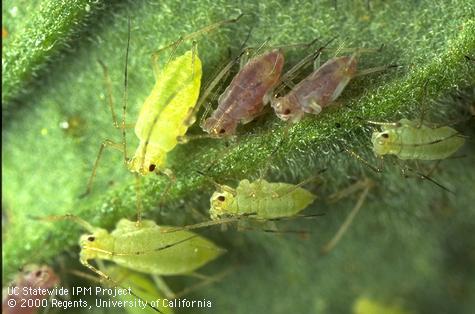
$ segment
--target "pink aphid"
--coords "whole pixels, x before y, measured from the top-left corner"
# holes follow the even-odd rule
[[[357,72],[357,67],[356,54],[353,55],[333,58],[329,60],[295,86],[287,95],[273,99],[271,104],[280,119],[286,121],[297,122],[303,117],[304,113],[319,114],[323,108],[329,105],[337,99],[352,78],[356,76]]]
[[[237,126],[240,123],[246,124],[260,115],[265,105],[270,102],[273,89],[280,80],[281,75],[284,63],[284,55],[278,48],[251,59],[236,75],[230,84],[218,100],[218,107],[212,114],[201,126],[204,131],[212,135],[216,135],[221,136],[234,134]]]
[[[2,313],[7,314],[33,314],[37,313],[39,308],[44,307],[47,303],[41,302],[49,296],[49,294],[44,295],[31,292],[39,288],[48,289],[55,287],[60,283],[59,278],[50,267],[46,266],[29,265],[25,267],[25,270],[18,274],[15,280],[3,291]]]

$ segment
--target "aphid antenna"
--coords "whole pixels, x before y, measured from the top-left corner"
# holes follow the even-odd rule
[[[241,51],[237,57],[236,57],[223,67],[220,71],[209,84],[208,83],[199,99],[191,115],[189,116],[195,116],[199,109],[204,103],[212,91],[218,84],[224,76],[228,74],[231,68],[237,63],[238,63],[243,54],[246,52],[245,49],[241,49]],[[199,126],[203,126],[205,120],[208,116],[211,109],[211,102],[205,108],[203,115],[201,116]],[[199,137],[194,136],[197,138],[215,138],[217,137],[203,135],[199,135]],[[247,41],[249,37],[245,40]]]
[[[382,171],[382,169],[374,166],[361,156],[352,150],[345,148],[341,149],[344,151],[354,158],[361,162],[372,170],[376,172],[377,173],[381,173]]]
[[[380,66],[367,69],[358,71],[355,75],[354,77],[364,76],[370,74],[378,72],[381,72],[391,68],[398,68],[403,66],[397,65],[383,65],[385,66]]]
[[[231,217],[229,218],[222,218],[220,219],[207,221],[190,225],[175,227],[165,227],[160,228],[160,232],[165,233],[169,233],[181,231],[186,230],[198,229],[212,226],[230,223],[238,221],[242,218],[238,217]]]
[[[429,176],[422,173],[416,170],[406,166],[405,169],[406,169],[412,172],[417,175],[420,179],[428,180],[430,182],[434,184],[440,188],[446,191],[455,195],[456,193],[453,191],[449,189]],[[404,172],[404,167],[403,170],[403,174],[407,177]]]
[[[337,35],[328,41],[322,46],[315,51],[305,57],[290,69],[283,75],[281,77],[278,83],[277,83],[279,87],[276,90],[274,94],[274,98],[278,96],[282,91],[285,86],[293,85],[291,82],[302,68],[303,68],[309,63],[313,61],[318,58],[327,46],[337,38]],[[319,39],[318,38],[305,45],[310,47]]]
[[[374,182],[366,178],[365,180],[369,180],[363,190],[357,202],[346,218],[345,220],[338,230],[334,237],[321,248],[320,253],[324,255],[328,254],[338,243],[346,232],[352,223],[354,219],[360,210],[368,194],[370,189],[374,186]]]
[[[221,191],[225,190],[225,191],[230,193],[235,196],[236,194],[235,190],[225,185],[222,185],[217,182],[212,178],[205,174],[205,173],[198,170],[196,170],[196,172],[204,177],[210,182],[214,185],[217,190]]]
[[[302,43],[287,44],[287,45],[274,46],[271,48],[276,49],[285,49],[302,48],[300,47],[308,48],[312,47],[315,43],[319,42],[319,38],[318,37],[313,39],[310,42]]]
[[[271,36],[267,37],[261,45],[256,48],[249,47],[251,48],[249,49],[253,49],[255,50],[255,54],[259,54],[262,50],[266,49],[266,47],[268,47],[270,40],[271,42],[271,37],[269,37]]]
[[[397,127],[401,126],[401,123],[399,122],[380,122],[368,120],[366,120],[366,123],[374,125],[383,126],[390,126]]]
[[[202,35],[202,34],[209,33],[227,24],[232,24],[237,22],[246,14],[244,13],[240,13],[236,18],[230,19],[225,20],[217,22],[202,28],[190,34],[181,36],[177,41],[161,48],[157,51],[160,51],[177,46],[178,46],[182,43],[193,38],[195,38]]]
[[[268,229],[247,227],[239,226],[239,230],[249,231],[253,231],[269,233],[278,234],[294,234],[302,236],[308,236],[311,232],[307,230],[291,230],[285,229],[287,230]]]
[[[72,221],[76,223],[82,227],[87,231],[93,233],[98,229],[83,219],[75,215],[71,214],[66,214],[64,215],[54,215],[41,217],[35,216],[28,216],[31,218],[39,220],[50,221],[55,221],[68,220]]]
[[[291,220],[300,218],[307,219],[313,219],[326,215],[326,213],[324,212],[323,213],[309,214],[304,214],[296,215],[289,217],[282,217],[266,219],[261,219],[255,218],[255,220],[275,221],[280,221]]]

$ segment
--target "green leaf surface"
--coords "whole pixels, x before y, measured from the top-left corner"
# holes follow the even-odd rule
[[[217,69],[235,55],[252,27],[249,45],[258,46],[269,37],[273,45],[304,43],[319,37],[323,42],[338,35],[336,42],[346,47],[383,47],[381,52],[361,55],[361,69],[394,63],[401,67],[353,80],[336,105],[317,116],[307,118],[288,130],[271,112],[241,129],[236,140],[196,140],[177,147],[168,157],[177,179],[165,198],[161,196],[169,180],[154,175],[142,181],[141,193],[146,217],[162,223],[180,225],[198,221],[195,211],[206,213],[213,185],[196,171],[203,171],[220,183],[235,185],[242,178],[257,178],[264,168],[268,179],[298,182],[326,167],[322,184],[310,186],[319,198],[308,211],[327,213],[317,220],[299,220],[278,223],[281,229],[312,230],[308,238],[259,232],[220,231],[216,228],[202,231],[229,252],[202,271],[215,274],[231,266],[236,269],[220,282],[203,288],[186,298],[213,300],[210,312],[259,313],[348,313],[357,297],[363,296],[389,303],[401,299],[407,308],[419,313],[470,313],[475,306],[474,188],[475,184],[472,106],[475,100],[475,42],[475,7],[471,1],[330,1],[297,3],[273,0],[261,2],[206,1],[194,2],[166,1],[95,2],[91,1],[4,1],[3,6],[4,25],[10,33],[3,41],[2,110],[8,114],[2,130],[3,207],[3,284],[7,283],[22,264],[34,263],[60,264],[60,256],[67,268],[77,267],[79,229],[69,222],[44,222],[33,217],[73,212],[97,226],[112,228],[121,217],[133,219],[135,212],[135,178],[124,168],[121,154],[108,150],[101,162],[92,195],[81,199],[101,142],[107,138],[120,141],[120,133],[112,127],[99,59],[109,66],[117,112],[121,103],[128,17],[131,22],[127,121],[132,123],[154,83],[150,60],[151,52],[208,24],[247,13],[238,24],[223,27],[198,39],[198,49],[204,65],[204,82],[211,80]],[[470,139],[458,154],[467,157],[442,161],[432,173],[434,179],[456,193],[450,193],[427,181],[401,176],[401,166],[408,165],[427,171],[434,163],[393,163],[394,159],[386,158],[383,174],[376,174],[358,160],[341,151],[345,148],[356,151],[376,166],[369,141],[372,128],[365,121],[395,121],[403,117],[417,119],[423,111],[427,120],[442,124],[462,121],[454,126]],[[331,205],[326,200],[329,195],[368,175],[377,183],[361,211],[337,248],[326,257],[319,254],[320,247],[333,236],[356,201],[358,193]],[[286,49],[286,63],[289,68],[310,52],[304,48]],[[129,154],[138,140],[128,132]],[[171,285],[187,284],[172,278]],[[188,49],[192,43],[186,42],[178,49]],[[32,44],[39,38],[44,38],[38,47]],[[324,60],[333,56],[333,51],[323,55]],[[189,132],[200,134],[198,126]],[[206,311],[194,308],[180,311]]]

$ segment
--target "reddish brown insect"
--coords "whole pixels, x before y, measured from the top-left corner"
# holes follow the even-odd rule
[[[2,304],[2,313],[9,314],[32,314],[37,313],[39,308],[43,307],[47,307],[48,303],[47,299],[48,295],[36,294],[29,292],[32,289],[39,289],[37,288],[49,289],[58,285],[60,281],[58,277],[50,267],[46,266],[28,265],[8,287],[8,293],[4,293],[4,298]]]
[[[281,75],[284,63],[284,55],[280,49],[276,49],[260,55],[252,59],[239,71],[230,84],[218,100],[218,107],[209,118],[204,121],[201,126],[204,131],[212,135],[231,135],[235,133],[236,128],[239,123],[245,124],[251,121],[259,115],[260,115],[265,105],[270,102],[273,89],[280,80]]]
[[[349,82],[354,77],[384,70],[387,66],[376,67],[357,72],[357,57],[361,49],[350,56],[335,57],[329,60],[295,86],[287,95],[272,99],[271,104],[279,118],[284,121],[299,122],[305,113],[315,114],[319,114],[323,108],[332,104],[341,94]]]

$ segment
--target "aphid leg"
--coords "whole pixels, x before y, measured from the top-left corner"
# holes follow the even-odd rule
[[[350,194],[349,193],[359,189],[364,188],[357,202],[337,232],[331,240],[321,248],[321,254],[328,254],[338,243],[342,237],[346,232],[357,214],[361,208],[368,194],[370,189],[374,186],[374,182],[367,178],[362,182],[358,182],[354,184],[356,186],[351,186],[342,191],[342,195]],[[335,198],[339,198],[339,196],[335,196]]]
[[[170,189],[176,182],[176,177],[174,173],[171,169],[165,168],[167,169],[157,170],[158,172],[159,170],[158,174],[163,174],[168,178],[168,182],[164,190],[160,196],[158,204],[161,206]]]
[[[108,91],[109,106],[111,111],[112,116],[114,125],[117,129],[118,126],[122,131],[122,142],[123,143],[119,144],[107,139],[101,144],[98,155],[94,164],[92,172],[88,182],[86,191],[79,197],[83,197],[87,195],[91,192],[92,188],[93,181],[96,175],[97,168],[103,152],[106,147],[111,147],[123,152],[124,164],[127,164],[128,159],[127,154],[126,129],[126,118],[127,102],[128,72],[128,59],[130,43],[130,17],[128,23],[128,32],[126,54],[125,59],[124,82],[124,88],[122,112],[122,122],[120,126],[118,125],[117,120],[114,109],[112,97],[112,90],[110,82],[110,78],[108,74],[108,70],[106,66],[101,61],[100,63],[103,69],[106,83],[106,88]]]
[[[193,285],[186,288],[179,292],[175,293],[175,298],[180,298],[192,292],[219,281],[220,281],[226,276],[232,272],[230,271],[234,271],[235,267],[229,267],[223,271],[213,276],[208,276],[197,273],[196,272],[189,274],[189,276],[201,279],[201,281]]]
[[[89,269],[98,275],[102,279],[98,279],[91,275],[75,270],[68,271],[78,277],[84,278],[93,282],[96,282],[101,284],[108,283],[114,287],[118,287],[125,288],[119,284],[120,280],[115,280],[106,274],[101,270],[97,269],[86,261],[80,260],[81,264]],[[133,291],[130,291],[131,295],[140,300],[149,307],[158,313],[162,313],[160,310],[154,307],[148,302],[145,301],[140,297]],[[100,268],[103,269],[103,265],[101,262]],[[129,288],[131,287],[126,287]]]
[[[141,178],[139,174],[135,173],[135,180],[136,200],[136,214],[137,216],[136,227],[140,227],[142,215],[143,208],[142,204],[141,183]]]
[[[360,161],[365,165],[374,171],[378,173],[382,172],[382,165],[381,165],[378,167],[376,167],[369,162],[361,156],[355,152],[346,148],[343,148],[343,150],[349,154],[351,156]]]
[[[153,275],[151,276],[158,290],[159,290],[164,293],[166,297],[172,299],[176,298],[176,294],[172,291],[162,277],[157,275]]]
[[[422,104],[420,108],[420,115],[419,122],[416,127],[419,128],[422,126],[427,112],[427,100],[426,102],[428,91],[428,84],[429,80],[426,80],[424,83],[422,88],[421,89],[421,93],[419,103],[421,103]]]
[[[109,147],[118,150],[122,152],[124,151],[124,144],[126,143],[116,143],[109,139],[105,139],[101,144],[98,154],[94,163],[92,171],[89,179],[87,185],[86,191],[82,194],[81,193],[80,198],[87,196],[92,190],[93,182],[96,175],[98,166],[103,154],[104,150]]]

